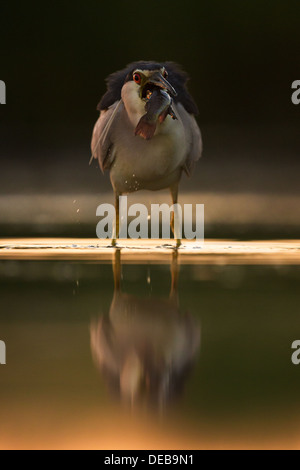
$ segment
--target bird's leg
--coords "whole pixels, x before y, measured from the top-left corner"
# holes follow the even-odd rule
[[[174,301],[177,306],[179,304],[178,293],[178,282],[179,276],[178,255],[178,251],[174,250],[172,255],[171,270],[171,284],[170,299]]]
[[[116,246],[117,239],[119,238],[119,195],[120,197],[119,193],[115,192],[115,211],[116,217],[114,222],[113,231],[112,242],[112,246]]]
[[[174,207],[174,211],[172,215],[171,224],[171,228],[173,232],[175,240],[176,240],[176,246],[178,249],[181,245],[181,235],[179,232],[179,219],[177,207],[178,199],[178,184],[176,184],[170,188]]]
[[[121,251],[120,249],[116,249],[113,261],[113,267],[114,283],[115,291],[120,291],[121,277]]]

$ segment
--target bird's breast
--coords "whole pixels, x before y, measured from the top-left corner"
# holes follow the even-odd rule
[[[117,122],[113,138],[115,157],[111,170],[111,178],[114,185],[120,188],[125,192],[125,187],[130,192],[140,189],[151,189],[151,183],[155,184],[159,180],[166,181],[166,187],[170,184],[167,184],[168,176],[181,168],[185,160],[187,149],[187,143],[184,128],[180,120],[173,120],[169,115],[162,124],[158,124],[156,132],[154,136],[151,140],[146,140],[141,137],[134,134],[135,128],[124,108]]]

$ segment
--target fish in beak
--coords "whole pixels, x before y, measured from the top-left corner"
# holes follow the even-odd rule
[[[150,75],[146,82],[141,89],[141,98],[146,101],[145,108],[146,114],[142,116],[135,130],[135,135],[138,135],[146,140],[152,139],[155,133],[158,122],[162,124],[169,114],[174,120],[177,118],[172,106],[172,97],[177,95],[176,91],[164,76],[159,72],[155,72]]]

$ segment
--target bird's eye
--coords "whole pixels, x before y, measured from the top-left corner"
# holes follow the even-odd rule
[[[167,79],[168,77],[168,72],[165,70],[163,73],[163,77]]]
[[[133,77],[134,82],[140,85],[141,83],[141,75],[139,73],[135,73],[134,72]]]

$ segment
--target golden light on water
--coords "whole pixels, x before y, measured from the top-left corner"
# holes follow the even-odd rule
[[[99,408],[88,410],[84,409],[76,411],[76,419],[66,403],[65,406],[52,403],[50,399],[48,404],[43,403],[14,404],[13,411],[1,412],[0,450],[26,449],[59,449],[124,450],[166,450],[255,449],[300,449],[300,430],[293,427],[283,419],[274,430],[271,424],[256,422],[250,419],[243,423],[226,423],[212,426],[186,420],[169,419],[167,425],[162,417],[155,419],[130,413],[121,412],[112,408],[102,412]]]

